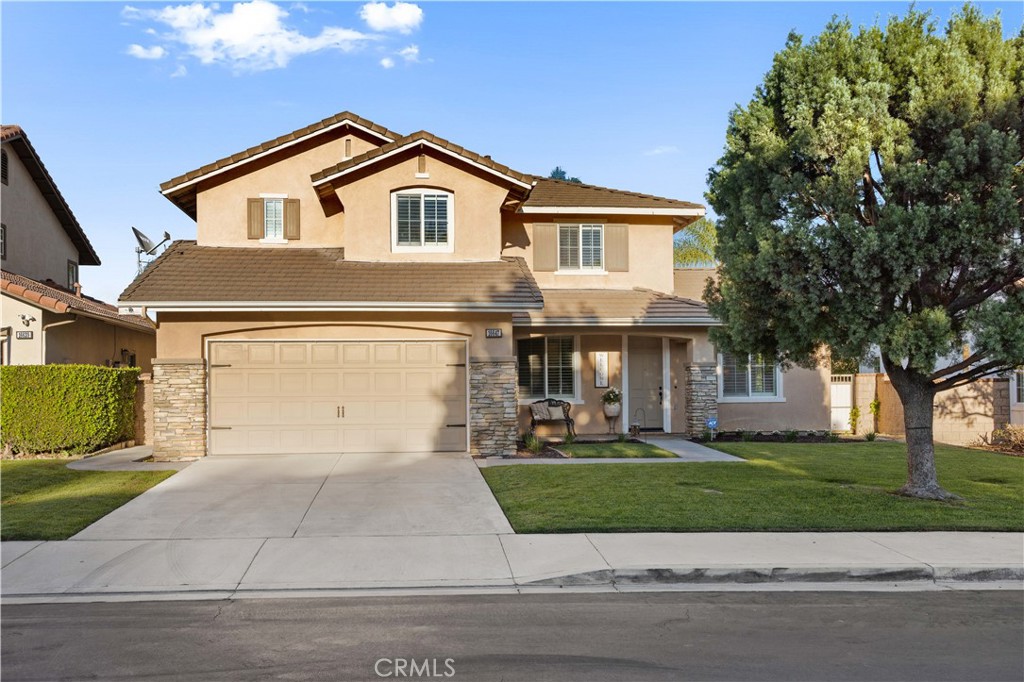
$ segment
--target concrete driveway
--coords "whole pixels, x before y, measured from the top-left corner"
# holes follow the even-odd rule
[[[208,458],[199,461],[78,533],[72,540],[148,540],[290,538],[338,536],[490,535],[514,532],[471,458],[466,454],[370,454],[263,456]]]

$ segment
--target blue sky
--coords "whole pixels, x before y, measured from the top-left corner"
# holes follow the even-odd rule
[[[589,183],[703,202],[706,172],[721,153],[728,112],[738,103],[746,103],[791,29],[811,37],[836,13],[862,24],[905,12],[909,3],[458,3],[426,2],[395,5],[323,2],[190,6],[186,3],[21,3],[2,2],[2,119],[23,126],[100,254],[103,266],[82,271],[86,292],[112,302],[135,275],[132,224],[154,237],[166,229],[176,238],[195,238],[195,224],[157,192],[159,182],[346,109],[406,134],[423,128],[524,172],[546,174],[557,164]],[[1024,6],[1018,3],[980,3],[986,14],[1001,10],[1007,35],[1016,33],[1024,20]],[[918,3],[944,23],[958,3]]]

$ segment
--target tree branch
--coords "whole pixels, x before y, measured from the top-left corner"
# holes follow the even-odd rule
[[[978,366],[962,374],[934,384],[934,388],[936,392],[946,391],[972,382],[978,379],[994,374],[1011,369],[1012,367],[1001,361],[992,361]]]
[[[937,380],[943,377],[969,367],[979,360],[983,358],[984,354],[980,352],[975,352],[961,362],[933,372],[930,378],[933,380]]]

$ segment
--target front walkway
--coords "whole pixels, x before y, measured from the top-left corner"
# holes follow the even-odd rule
[[[532,465],[552,464],[560,465],[604,464],[678,464],[682,462],[745,462],[748,461],[704,446],[694,442],[683,436],[664,434],[647,436],[646,441],[676,455],[676,458],[551,458],[482,458],[475,461],[480,468],[499,466]]]

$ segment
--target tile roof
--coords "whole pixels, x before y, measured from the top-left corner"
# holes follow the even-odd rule
[[[79,252],[79,265],[100,265],[100,260],[84,231],[22,128],[17,125],[1,125],[0,130],[0,141],[15,151],[63,228]]]
[[[689,321],[695,324],[708,324],[710,319],[706,306],[701,302],[641,288],[628,289],[543,289],[544,310],[514,314],[514,325],[533,325],[556,324],[578,325],[600,323],[617,323],[625,325],[642,324],[679,324]]]
[[[491,305],[503,308],[520,309],[540,308],[543,304],[541,293],[523,258],[510,258],[489,262],[375,262],[345,261],[343,248],[251,248],[198,246],[194,241],[176,241],[123,292],[120,298],[124,303],[147,304],[193,302],[201,304],[224,303],[322,303],[326,305],[348,303],[367,306],[436,305],[465,305],[481,308]]]
[[[379,157],[406,146],[422,141],[432,143],[457,155],[526,184],[532,184],[534,176],[521,173],[494,161],[488,156],[484,156],[466,149],[434,134],[422,130],[406,136],[320,171],[311,176],[312,182],[317,183],[331,176]]]
[[[155,333],[155,327],[152,321],[142,316],[119,314],[117,308],[100,300],[87,296],[79,296],[49,280],[41,282],[19,275],[5,271],[0,274],[0,288],[5,293],[57,313],[79,314],[149,333]]]
[[[360,116],[344,111],[312,124],[247,149],[243,151],[218,160],[178,176],[160,185],[161,191],[166,191],[176,186],[237,163],[248,160],[257,155],[274,149],[288,143],[318,132],[324,129],[347,120],[362,127],[370,130],[384,138],[398,139],[401,135]]]
[[[576,207],[637,208],[681,208],[704,209],[703,205],[695,203],[598,186],[533,176],[536,184],[522,206],[555,207]]]

